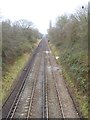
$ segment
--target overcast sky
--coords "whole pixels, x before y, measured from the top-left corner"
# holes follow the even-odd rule
[[[79,6],[80,7],[85,4],[89,4],[88,3],[89,0],[0,0],[0,9],[2,10],[0,10],[3,17],[8,18],[13,21],[16,20],[23,19],[27,19],[33,22],[40,31],[40,32],[45,33],[46,33],[47,30],[49,26],[49,22],[51,19],[54,24],[55,21],[57,16],[59,16],[63,14],[69,14],[75,12],[75,8],[76,10]]]

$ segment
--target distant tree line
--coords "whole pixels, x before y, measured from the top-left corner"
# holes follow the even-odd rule
[[[66,72],[69,76],[71,80],[73,80],[78,89],[80,89],[84,92],[86,91],[87,93],[88,79],[88,67],[89,69],[88,62],[88,10],[87,6],[83,7],[82,9],[82,7],[77,10],[76,13],[69,15],[64,15],[60,16],[57,18],[55,26],[51,27],[50,28],[48,31],[48,38],[52,44],[56,46],[57,51],[59,51],[60,60],[59,58],[59,60]]]
[[[34,46],[37,41],[37,38],[38,40],[41,36],[41,35],[38,30],[39,29],[34,28],[33,23],[27,20],[20,20],[13,23],[9,20],[6,20],[2,21],[2,43],[3,41],[2,46],[2,58],[3,72],[7,71],[6,67],[8,64],[12,64],[15,60],[18,57],[22,55],[27,52],[29,52],[29,53],[33,50]]]

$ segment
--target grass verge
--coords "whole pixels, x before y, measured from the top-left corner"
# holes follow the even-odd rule
[[[30,56],[31,55],[27,53],[22,56],[18,57],[16,61],[15,61],[13,65],[9,65],[9,69],[8,72],[6,72],[5,76],[2,77],[2,90],[0,94],[1,94],[1,98],[0,99],[2,99],[2,103],[3,103],[10,92],[11,90],[12,85],[15,80],[15,77],[16,79],[17,75],[19,75],[19,74],[25,65],[28,60]]]
[[[64,77],[67,84],[70,88],[72,91],[73,89],[73,96],[75,96],[75,98],[79,106],[79,108],[81,112],[85,118],[88,118],[88,98],[86,94],[82,92],[83,91],[79,89],[78,91],[78,88],[75,83],[73,79],[70,75],[69,71],[65,69],[65,67],[62,63],[61,65],[60,59],[57,59],[56,62],[61,66],[62,66],[63,77]],[[50,43],[50,46],[52,51],[54,55],[55,56],[59,56],[60,58],[60,54],[56,47]]]

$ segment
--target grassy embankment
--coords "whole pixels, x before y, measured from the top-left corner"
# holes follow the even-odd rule
[[[9,65],[8,68],[9,66],[8,72],[6,72],[4,77],[2,79],[2,100],[3,102],[9,93],[11,89],[11,85],[12,86],[15,79],[20,72],[21,71],[28,60],[28,59],[30,56],[28,53],[26,54],[22,55],[24,56],[18,57],[18,58],[14,63],[13,65]]]
[[[13,23],[9,20],[3,21],[2,24],[2,36],[3,40],[2,49],[2,66],[3,70],[2,75],[2,94],[1,92],[2,96],[1,98],[3,101],[4,102],[10,92],[13,87],[12,87],[15,82],[16,84],[17,76],[19,76],[22,69],[26,63],[28,59],[30,54],[32,54],[33,51],[37,42],[41,35],[37,29],[33,27],[33,23],[30,21],[22,19],[23,20],[16,21]]]
[[[77,56],[77,54],[75,55],[73,55],[73,51],[70,56],[67,56],[69,57],[62,60],[61,56],[62,57],[64,58],[65,54],[61,52],[61,54],[60,54],[58,49],[53,45],[51,43],[50,47],[51,46],[52,51],[55,56],[59,56],[60,57],[57,61],[58,65],[59,63],[61,67],[62,65],[62,70],[63,76],[65,79],[68,85],[73,92],[73,96],[77,97],[76,98],[76,100],[79,105],[79,107],[84,117],[87,118],[88,116],[88,101],[87,92],[86,92],[84,87],[85,87],[86,84],[87,86],[87,81],[83,82],[84,77],[83,76],[83,72],[85,72],[86,71],[87,73],[87,65],[86,63],[80,64],[79,62],[75,63],[74,64],[74,60],[78,60],[77,59],[77,58],[75,59],[76,56],[79,57],[81,56]],[[75,80],[76,78],[82,80],[82,82],[80,83],[76,83],[77,81]],[[65,64],[67,64],[67,60],[69,65],[70,64],[69,66]],[[76,77],[74,79],[74,76],[78,76]],[[84,60],[86,59],[84,56]],[[71,69],[74,68],[76,69]],[[76,71],[74,70],[77,69]],[[81,77],[83,78],[80,78]]]
[[[73,93],[76,97],[79,104],[79,106],[84,116],[84,117],[88,117],[88,69],[90,69],[88,63],[88,26],[88,10],[86,5],[84,8],[85,9],[80,8],[74,13],[70,15],[64,15],[60,16],[57,18],[55,26],[50,28],[48,31],[48,37],[53,46],[54,46],[53,51],[56,55],[57,53],[59,57],[58,62],[61,66],[62,64],[63,75],[67,82],[70,88],[71,87],[73,91]]]
[[[6,67],[9,67],[8,70],[2,78],[2,89],[1,98],[0,99],[2,99],[2,103],[3,103],[9,94],[12,88],[13,88],[13,84],[15,84],[16,80],[15,82],[16,79],[15,78],[19,77],[20,74],[22,70],[26,64],[28,60],[30,57],[31,56],[33,55],[29,53],[27,53],[23,54],[23,55],[18,57],[15,62],[11,65],[10,64]],[[37,47],[38,43],[39,45],[39,39],[36,44],[35,42],[35,44],[34,48]]]

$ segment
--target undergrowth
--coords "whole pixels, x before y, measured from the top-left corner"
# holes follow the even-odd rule
[[[87,65],[88,61],[87,63],[88,58],[86,57],[87,55],[85,57],[85,52],[83,53],[82,51],[78,53],[74,54],[72,50],[70,52],[70,49],[66,50],[68,51],[62,51],[60,52],[58,48],[57,48],[52,44],[50,42],[50,44],[52,51],[55,56],[59,56],[59,60],[58,58],[57,63],[61,65],[62,67],[63,75],[68,85],[74,92],[73,94],[75,95],[76,99],[79,104],[79,107],[81,111],[82,112],[84,117],[87,118],[88,116],[88,91],[87,92],[88,88],[88,63]]]
[[[30,54],[26,53],[28,54],[24,54],[23,56],[17,58],[17,60],[12,64],[14,65],[10,65],[8,66],[9,68],[7,72],[6,72],[4,76],[2,76],[2,89],[1,96],[2,102],[4,102],[9,93],[11,89],[11,85],[12,86],[14,81],[18,74],[20,74],[21,71],[28,60],[30,56]]]

